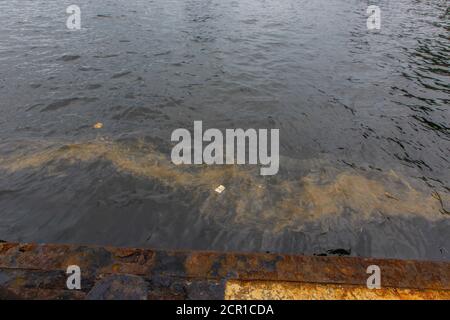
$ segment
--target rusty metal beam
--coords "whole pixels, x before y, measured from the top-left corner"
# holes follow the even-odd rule
[[[450,281],[450,263],[446,262],[377,259],[351,257],[327,257],[267,254],[173,251],[66,245],[0,243],[0,297],[42,298],[47,299],[65,298],[70,299],[106,299],[115,297],[143,299],[241,298],[296,298],[303,299],[308,297],[327,298],[382,298],[391,299],[400,298],[449,299]],[[82,272],[82,289],[78,291],[68,290],[65,285],[66,277],[65,271],[69,265],[78,265]],[[367,272],[368,265],[378,265],[382,272],[382,290],[375,292],[366,288]]]

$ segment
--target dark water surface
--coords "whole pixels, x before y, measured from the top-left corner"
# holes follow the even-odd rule
[[[0,239],[15,241],[61,242],[182,249],[199,249],[324,254],[339,253],[366,256],[450,260],[450,127],[449,14],[447,1],[265,0],[108,0],[88,1],[0,0]],[[253,166],[173,166],[170,161],[170,135],[175,128],[192,128],[194,120],[202,120],[205,128],[280,128],[280,174],[263,178]],[[66,7],[72,4],[82,7],[81,31],[66,30]],[[381,7],[382,23],[380,31],[366,30],[366,8],[373,3]],[[222,183],[227,189],[220,196],[213,189]],[[92,128],[97,121],[103,123],[103,129]]]

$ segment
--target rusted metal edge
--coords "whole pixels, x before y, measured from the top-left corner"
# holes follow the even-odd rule
[[[12,294],[24,294],[25,287],[31,296],[39,298],[45,290],[48,298],[55,296],[74,298],[84,298],[99,282],[111,276],[122,284],[128,281],[144,281],[145,293],[153,298],[191,298],[197,294],[203,293],[208,297],[219,298],[223,296],[225,283],[229,280],[243,281],[289,282],[330,285],[365,286],[368,276],[366,272],[368,266],[375,265],[380,267],[383,288],[396,288],[445,291],[450,289],[450,262],[441,262],[383,259],[351,257],[330,257],[251,253],[230,253],[197,251],[169,251],[145,249],[49,244],[0,243],[0,287]],[[78,265],[82,271],[84,291],[75,295],[65,289],[66,270],[69,265]],[[31,293],[41,287],[41,293]]]
[[[271,281],[245,281],[231,280],[227,282],[225,290],[225,299],[234,300],[450,300],[450,290],[409,289],[401,288],[388,288],[370,289],[361,286],[328,284],[316,284],[293,282]]]

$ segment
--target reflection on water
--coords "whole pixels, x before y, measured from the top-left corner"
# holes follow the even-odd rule
[[[12,0],[0,2],[0,109],[0,239],[27,241],[73,242],[152,247],[271,251],[318,254],[339,248],[364,256],[448,259],[450,223],[446,212],[450,205],[449,19],[446,1],[381,1],[382,30],[368,33],[365,14],[368,3],[352,0],[283,1],[269,0],[234,1],[230,0],[77,1],[82,11],[82,31],[72,32],[65,29],[65,9],[71,1]],[[206,128],[280,128],[280,173],[274,177],[261,177],[254,166],[197,166],[175,167],[169,162],[171,132],[178,127],[191,128],[193,120],[202,120]],[[221,183],[227,188],[221,195],[213,191]],[[104,126],[97,131],[91,127],[98,121]]]

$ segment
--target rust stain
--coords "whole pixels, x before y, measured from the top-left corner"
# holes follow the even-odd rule
[[[230,300],[446,300],[450,299],[450,290],[429,290],[409,289],[393,288],[369,289],[361,286],[347,285],[323,284],[315,284],[292,282],[258,281],[243,281],[231,280],[227,282],[225,292],[225,299]]]
[[[217,260],[217,255],[212,253],[206,253],[202,255],[194,254],[188,256],[185,263],[186,273],[189,276],[203,276],[208,277],[212,276],[211,272],[214,264]]]

